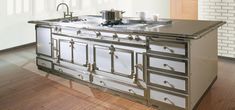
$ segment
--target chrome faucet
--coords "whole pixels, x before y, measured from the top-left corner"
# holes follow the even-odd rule
[[[65,3],[60,3],[59,5],[58,3],[57,10],[58,11],[60,6],[63,5],[65,5],[67,9],[67,12],[64,12],[64,18],[70,17],[72,20],[72,14],[74,13],[69,11],[69,6]]]

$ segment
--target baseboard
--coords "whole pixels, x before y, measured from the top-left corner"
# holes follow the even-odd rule
[[[218,56],[219,59],[227,60],[231,60],[235,61],[235,58],[222,56]]]
[[[200,98],[196,104],[193,108],[193,110],[197,110],[197,109],[199,105],[203,99],[207,94],[215,82],[217,80],[218,76],[216,76],[210,85],[207,89],[206,91]]]
[[[18,46],[5,49],[1,50],[0,51],[0,52],[4,52],[13,50],[26,47],[29,46],[37,45],[36,44],[36,42],[31,42],[33,43],[30,43]]]

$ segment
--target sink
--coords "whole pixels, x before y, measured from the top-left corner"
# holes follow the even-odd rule
[[[91,15],[86,15],[84,16],[75,17],[69,18],[59,18],[55,19],[45,20],[44,21],[54,22],[58,22],[69,23],[73,22],[88,21],[93,21],[101,18],[99,17],[101,16]]]
[[[55,22],[70,23],[73,22],[86,21],[86,19],[81,19],[77,17],[72,17],[74,18],[60,18],[54,19],[46,20],[44,21]]]

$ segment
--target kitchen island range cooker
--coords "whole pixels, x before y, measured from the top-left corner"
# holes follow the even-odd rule
[[[95,87],[147,105],[156,107],[161,110],[191,110],[195,108],[203,96],[217,78],[217,65],[218,60],[217,53],[217,28],[224,24],[224,22],[214,21],[173,20],[166,20],[138,22],[130,20],[132,18],[123,18],[123,23],[116,25],[109,25],[105,26],[101,25],[102,18],[99,16],[82,16],[70,18],[57,19],[37,21],[28,21],[36,25],[37,57],[37,65],[39,69],[66,78],[73,80],[91,87]]]

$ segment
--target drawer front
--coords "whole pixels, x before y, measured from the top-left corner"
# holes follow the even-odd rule
[[[50,61],[39,58],[37,58],[37,65],[47,68],[52,69],[52,62]]]
[[[70,35],[75,36],[73,35],[77,35],[80,30],[76,29],[68,28],[62,28],[61,31],[62,34]]]
[[[87,35],[91,35],[96,36],[96,32],[92,31],[78,29],[70,28],[65,28],[55,27],[53,30],[54,33],[59,33],[67,35],[76,36]]]
[[[89,74],[85,73],[87,72],[81,71],[80,71],[68,69],[64,67],[62,67],[55,65],[54,68],[55,70],[66,74],[78,79],[89,82],[90,81]]]
[[[173,77],[160,74],[152,73],[154,72],[149,72],[149,78],[150,76],[149,81],[150,85],[156,86],[155,85],[162,87],[168,88],[174,90],[187,91],[187,80],[182,78]]]
[[[93,84],[94,84],[107,88],[114,90],[123,92],[134,95],[143,96],[144,96],[144,90],[137,88],[122,84],[120,84],[120,83],[107,80],[95,77],[93,77]]]
[[[169,72],[176,73],[180,73],[186,75],[187,75],[187,61],[183,60],[171,59],[160,57],[155,56],[153,57],[150,56],[149,59],[149,67],[152,68],[159,69],[164,71],[165,70]]]
[[[154,42],[150,42],[150,46],[149,46],[151,51],[162,52],[162,53],[173,54],[185,56],[187,56],[187,43],[172,42],[162,41],[152,41]]]
[[[182,108],[186,108],[187,104],[186,105],[187,101],[187,98],[183,96],[181,96],[174,94],[164,92],[159,90],[151,89],[150,90],[150,99],[153,100],[165,103],[170,105],[175,106]]]

